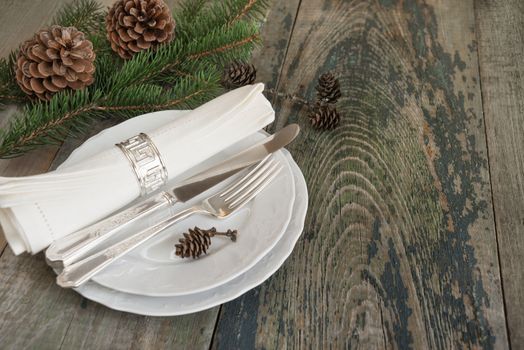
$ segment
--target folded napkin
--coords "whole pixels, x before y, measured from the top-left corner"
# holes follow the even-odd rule
[[[26,251],[34,254],[44,249],[53,241],[97,221],[134,200],[140,195],[140,187],[129,161],[120,149],[115,146],[84,161],[75,164],[70,167],[34,176],[8,178],[0,176],[0,222],[9,245],[16,255]],[[274,111],[262,92],[264,88],[263,83],[240,88],[227,93],[178,118],[174,121],[148,134],[161,155],[168,174],[168,179],[173,178],[240,140],[256,132],[274,120]]]

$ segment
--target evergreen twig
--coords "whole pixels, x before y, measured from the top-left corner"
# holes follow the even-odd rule
[[[15,60],[15,51],[8,56],[8,57],[0,59],[0,105],[15,104],[19,104],[24,103],[29,101],[28,95],[27,97],[18,86],[16,82],[16,78],[14,70]]]
[[[189,21],[184,18],[179,18],[175,13],[175,19],[179,24],[177,33],[189,41],[203,36],[207,34],[210,28],[226,28],[240,21],[258,21],[262,19],[265,14],[268,4],[267,0],[222,0],[213,2],[205,6],[201,6],[193,15]]]
[[[10,133],[0,132],[3,141],[0,150],[3,158],[13,158],[44,144],[59,145],[65,137],[84,131],[91,120],[100,117],[100,113],[111,112],[112,117],[127,118],[134,117],[138,111],[143,113],[177,107],[186,108],[193,108],[216,94],[219,85],[217,76],[206,78],[202,76],[192,76],[191,80],[187,78],[180,81],[178,85],[166,92],[160,87],[152,85],[133,86],[103,98],[98,91],[91,95],[88,90],[75,93],[65,92],[57,94],[44,106],[35,104],[27,108],[10,126]],[[49,116],[47,121],[37,126],[32,125],[34,115],[42,113],[42,109]],[[74,125],[69,124],[74,120]]]
[[[314,108],[315,104],[299,96],[292,94],[279,92],[272,88],[264,90],[266,93],[273,96],[286,100],[291,100],[289,101],[295,102],[301,105],[306,106],[309,108]]]
[[[105,17],[105,13],[102,9],[102,5],[96,0],[76,0],[71,3],[64,5],[58,12],[52,21],[53,24],[57,24],[66,27],[75,27],[79,30],[87,34],[100,31],[103,27],[102,24]]]
[[[254,9],[255,6],[260,5],[265,6],[264,2],[260,0],[249,0],[245,5],[245,6],[238,11],[238,9],[235,13],[237,14],[228,22],[228,25],[232,25],[232,24],[246,16],[248,16],[250,12]]]
[[[173,108],[194,108],[216,96],[220,90],[220,79],[223,64],[233,60],[246,60],[255,46],[259,43],[259,28],[255,21],[265,9],[266,0],[223,0],[209,4],[204,0],[186,0],[174,12],[177,23],[175,40],[156,49],[140,52],[127,61],[122,61],[113,53],[105,36],[104,21],[105,13],[95,0],[78,0],[60,10],[53,23],[65,26],[74,26],[85,32],[94,45],[97,56],[95,63],[95,83],[86,89],[79,91],[65,91],[58,93],[48,102],[36,101],[28,104],[18,112],[15,119],[4,129],[0,131],[0,158],[12,158],[23,154],[41,145],[62,143],[65,138],[83,133],[92,121],[109,117],[130,118],[145,112]],[[0,61],[0,104],[19,99],[30,101],[17,86],[13,70],[15,52],[10,57]]]

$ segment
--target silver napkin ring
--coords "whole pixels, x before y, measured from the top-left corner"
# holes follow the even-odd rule
[[[130,162],[139,183],[141,196],[148,194],[163,186],[167,181],[167,170],[160,154],[158,150],[150,138],[145,133],[141,133],[115,145],[120,148],[126,157]]]

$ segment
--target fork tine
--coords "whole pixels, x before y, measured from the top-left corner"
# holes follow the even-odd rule
[[[243,192],[229,204],[229,209],[237,209],[244,205],[252,199],[259,193],[268,185],[273,181],[282,169],[282,165],[276,164],[265,174],[265,176],[260,179]]]
[[[232,192],[236,191],[240,188],[242,188],[248,183],[252,181],[252,179],[258,177],[261,172],[266,171],[267,165],[272,163],[274,161],[269,157],[272,155],[268,155],[261,161],[251,170],[238,181],[231,185],[223,191],[220,195],[220,197],[228,196]]]
[[[224,199],[227,203],[231,203],[244,196],[258,186],[268,177],[272,174],[272,173],[279,165],[278,163],[274,163],[268,168],[264,169],[263,173],[257,174],[257,178],[252,181],[240,191],[237,191],[233,194]]]
[[[266,168],[267,164],[272,162],[271,155],[268,155],[263,159],[246,174],[241,178],[233,184],[232,184],[221,193],[219,197],[223,197],[228,195],[232,192],[243,186],[248,181],[255,176],[259,176],[257,175]]]
[[[246,204],[262,191],[264,190],[267,185],[268,185],[275,179],[282,168],[280,166],[276,171],[264,179],[258,186],[251,188],[249,192],[247,192],[240,198],[234,199],[236,200],[228,205],[231,210],[236,210],[240,208]]]
[[[236,197],[240,193],[241,193],[247,189],[249,189],[251,185],[266,174],[275,163],[273,160],[269,160],[267,163],[256,172],[245,178],[242,183],[233,190],[228,192],[224,199],[226,202],[231,201],[231,199]]]

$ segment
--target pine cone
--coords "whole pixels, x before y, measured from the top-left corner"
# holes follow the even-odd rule
[[[256,75],[257,71],[254,65],[237,61],[233,61],[225,70],[223,80],[223,85],[228,88],[232,89],[255,83]]]
[[[174,34],[175,22],[167,5],[161,0],[118,0],[110,9],[106,18],[106,23],[107,37],[111,44],[112,49],[124,59],[130,59],[134,53],[154,47],[162,43],[166,43],[172,40]]]
[[[340,115],[336,109],[336,108],[325,105],[315,107],[309,115],[311,125],[317,129],[321,129],[326,130],[335,129],[340,123]]]
[[[327,103],[336,103],[341,96],[340,84],[338,80],[332,73],[328,72],[321,75],[318,81],[318,85],[316,86],[317,94],[318,99],[322,102]]]
[[[25,41],[20,48],[15,66],[17,83],[26,94],[36,96],[42,100],[49,100],[53,94],[67,88],[78,90],[93,83],[95,67],[93,63],[95,59],[92,43],[86,39],[84,34],[73,27],[63,27],[55,25],[37,32],[32,39]]]
[[[184,233],[184,238],[179,239],[179,244],[174,245],[176,249],[175,254],[181,258],[190,257],[197,258],[203,253],[207,254],[207,250],[211,244],[211,237],[218,236],[228,236],[232,241],[236,241],[237,230],[229,230],[226,232],[217,232],[214,227],[208,230],[203,230],[197,227],[193,229],[188,229],[189,233]]]

